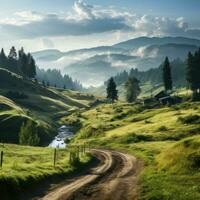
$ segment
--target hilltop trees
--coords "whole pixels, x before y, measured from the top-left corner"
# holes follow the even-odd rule
[[[168,57],[167,56],[164,62],[163,71],[163,78],[164,86],[166,91],[171,90],[172,90],[172,79],[171,72],[171,68]]]
[[[0,57],[0,67],[5,67],[6,66],[7,58],[5,54],[3,47],[1,50]]]
[[[137,98],[141,90],[139,85],[139,81],[134,77],[130,76],[129,77],[125,83],[126,94],[126,98],[127,102],[131,103],[135,101]]]
[[[80,82],[77,81],[72,79],[69,75],[62,75],[61,71],[57,69],[50,69],[46,70],[37,68],[37,73],[36,77],[38,80],[38,81],[42,82],[43,85],[47,85],[47,82],[49,86],[56,86],[58,88],[71,89],[75,90],[79,90],[79,91],[83,90],[83,87]]]
[[[10,50],[8,57],[8,59],[18,60],[17,59],[17,53],[15,47],[13,46]]]
[[[23,76],[25,78],[34,78],[36,75],[36,64],[34,59],[30,53],[27,54],[25,53],[23,48],[20,49],[17,55],[17,52],[14,46],[10,49],[10,51],[7,57],[5,53],[3,48],[1,51],[0,56],[0,67],[3,68],[7,69],[13,72]]]
[[[107,98],[111,100],[112,102],[113,104],[115,100],[118,100],[118,90],[116,88],[116,84],[113,78],[112,77],[108,80],[107,89]]]
[[[189,51],[187,62],[186,78],[189,84],[191,89],[193,92],[193,99],[196,100],[200,100],[200,49],[193,54],[190,52]]]

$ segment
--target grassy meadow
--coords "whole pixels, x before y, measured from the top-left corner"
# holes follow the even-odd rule
[[[61,175],[68,175],[74,172],[74,171],[79,170],[90,161],[89,155],[82,155],[80,158],[80,163],[77,165],[72,165],[69,161],[69,151],[66,149],[57,149],[56,158],[56,164],[54,168],[54,149],[51,148],[37,147],[22,146],[10,144],[0,144],[0,151],[4,151],[3,161],[3,165],[0,171],[0,190],[1,195],[15,195],[19,192],[25,191],[35,185],[39,184],[49,178],[54,177]],[[11,196],[8,197],[11,198],[13,197]],[[12,196],[16,198],[14,199],[18,199],[14,196]],[[5,196],[6,199],[8,196]]]
[[[120,150],[128,152],[136,156],[144,161],[144,168],[141,173],[140,177],[141,199],[146,200],[195,200],[200,199],[200,187],[199,183],[200,177],[200,127],[200,103],[187,101],[170,107],[157,105],[152,105],[144,106],[140,104],[134,104],[118,103],[101,105],[93,109],[83,112],[78,111],[72,115],[61,119],[67,122],[71,122],[78,123],[80,128],[73,142],[77,142],[86,141],[95,146]]]

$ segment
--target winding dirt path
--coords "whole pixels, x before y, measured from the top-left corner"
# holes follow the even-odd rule
[[[97,167],[90,170],[90,173],[87,174],[78,178],[72,182],[61,186],[49,192],[42,198],[39,200],[135,200],[138,198],[137,187],[137,174],[142,164],[136,160],[136,158],[130,155],[122,153],[116,151],[102,150],[95,150],[97,149],[91,151],[94,156],[100,160],[100,165]]]

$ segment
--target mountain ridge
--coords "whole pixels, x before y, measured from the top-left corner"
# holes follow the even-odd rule
[[[167,55],[171,61],[178,58],[185,60],[187,55],[189,51],[193,52],[199,48],[200,44],[200,40],[196,39],[189,38],[183,37],[140,37],[134,39],[128,40],[124,42],[118,43],[111,46],[102,46],[90,48],[80,49],[64,52],[57,50],[46,50],[42,52],[37,53],[37,52],[34,53],[37,63],[44,68],[46,67],[51,68],[59,68],[63,74],[64,73],[69,74],[73,78],[80,81],[84,86],[97,85],[101,84],[108,78],[125,69],[128,70],[131,68],[137,68],[140,70],[147,70],[151,68],[157,68]],[[76,69],[76,72],[73,71]]]

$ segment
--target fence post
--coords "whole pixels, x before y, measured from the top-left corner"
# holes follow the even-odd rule
[[[79,159],[79,146],[77,146],[77,159]]]
[[[54,150],[54,168],[56,165],[56,147]]]
[[[1,151],[0,166],[2,169],[3,163],[3,151]]]
[[[81,145],[81,155],[84,156],[83,147],[83,145]]]

